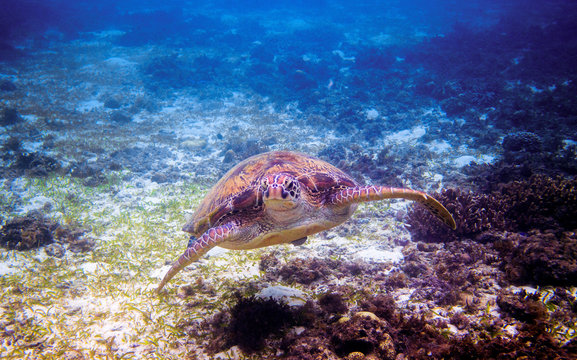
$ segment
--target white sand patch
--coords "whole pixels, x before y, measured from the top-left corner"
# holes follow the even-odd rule
[[[435,140],[425,145],[427,145],[429,149],[429,150],[435,153],[440,154],[450,151],[452,147],[447,141],[443,140],[439,141],[440,140]]]
[[[31,211],[38,210],[44,208],[47,204],[52,205],[55,203],[49,198],[45,196],[40,195],[32,198],[26,201],[22,206],[18,208],[18,212],[22,214],[25,214]]]
[[[258,293],[257,292],[256,297],[263,299],[271,298],[278,301],[286,302],[290,306],[300,306],[304,305],[306,301],[306,297],[305,293],[300,290],[284,286],[270,286],[263,289]]]
[[[565,139],[567,140],[563,140],[564,148],[565,149],[569,148],[567,147],[577,146],[577,142],[573,140],[569,139]]]
[[[1,263],[0,261],[0,276],[2,276],[15,273],[19,271],[13,267],[15,265],[10,262],[6,262],[2,261]]]
[[[455,325],[451,324],[447,324],[447,328],[450,333],[454,335],[457,335],[459,332],[458,328]]]
[[[51,257],[46,254],[43,247],[35,249],[36,253],[32,256],[32,258],[40,263],[42,263]]]
[[[459,167],[462,167],[471,164],[472,162],[476,162],[477,158],[474,156],[466,155],[458,157],[454,160],[454,164]]]
[[[209,251],[208,251],[206,256],[211,257],[221,257],[230,252],[230,250],[220,247],[216,246],[218,247],[215,247]]]
[[[366,118],[369,120],[374,120],[378,118],[379,116],[379,112],[375,109],[367,109],[365,112]]]
[[[403,288],[395,292],[395,296],[394,297],[396,302],[399,307],[406,307],[410,300],[413,293],[416,289],[407,288]]]
[[[94,274],[98,270],[98,266],[100,266],[96,263],[88,262],[80,265],[79,268],[80,269],[85,273],[90,274]]]
[[[312,25],[304,19],[300,18],[293,18],[291,19],[290,19],[285,23],[289,31],[295,31],[304,30],[308,29],[312,27]]]
[[[88,32],[85,34],[89,34],[95,37],[95,38],[104,39],[112,37],[118,37],[123,35],[127,32],[120,30],[105,30],[103,31],[92,32]]]
[[[389,135],[385,138],[385,143],[405,143],[414,142],[422,137],[426,134],[426,129],[422,126],[416,126],[415,128],[403,130]]]
[[[464,155],[459,157],[454,160],[454,164],[458,167],[463,167],[472,163],[483,164],[487,164],[492,163],[495,159],[495,157],[491,155],[485,154],[480,156]]]
[[[95,99],[92,99],[81,102],[79,102],[76,107],[76,111],[77,110],[81,112],[89,112],[95,110],[95,109],[103,107],[104,103]]]
[[[243,359],[246,357],[245,356],[241,349],[236,345],[225,351],[215,354],[214,357],[215,360],[232,360]]]
[[[33,142],[26,142],[22,144],[22,149],[30,153],[32,152],[36,152],[42,150],[44,143],[43,141],[37,141]]]
[[[533,94],[538,94],[544,92],[544,90],[536,87],[537,86],[532,85],[528,85],[528,87]]]
[[[25,115],[20,115],[21,118],[25,119],[28,123],[32,123],[38,120],[38,116],[31,114],[27,114]]]
[[[166,265],[159,268],[152,270],[150,274],[151,277],[157,279],[162,279],[167,272],[168,272],[171,267],[171,265]]]
[[[370,42],[371,41],[376,45],[383,46],[390,45],[396,43],[397,39],[393,36],[390,34],[379,33],[379,34],[370,38]]]
[[[398,247],[391,250],[387,250],[379,249],[375,247],[369,247],[369,248],[356,252],[353,256],[362,260],[370,262],[390,262],[399,263],[403,261],[404,257],[401,251],[403,247]]]

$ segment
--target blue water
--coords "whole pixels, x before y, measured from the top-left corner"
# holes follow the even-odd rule
[[[166,47],[139,62],[142,79],[150,90],[217,87],[213,91],[221,94],[240,89],[246,89],[270,98],[275,105],[284,106],[287,102],[298,101],[299,108],[314,113],[330,113],[333,119],[328,126],[347,131],[350,125],[371,141],[383,129],[395,128],[397,124],[366,130],[369,125],[356,118],[349,125],[337,120],[362,106],[395,102],[394,106],[414,107],[421,98],[438,100],[449,116],[466,116],[467,109],[481,112],[501,106],[508,86],[518,81],[538,89],[557,86],[556,91],[573,91],[575,47],[574,4],[564,1],[357,1],[222,1],[204,2],[122,1],[3,1],[0,14],[0,59],[14,62],[32,60],[35,53],[49,50],[61,42],[88,40],[93,33],[118,30],[122,34],[113,38],[109,45],[132,48],[156,45]],[[560,126],[558,121],[547,122],[527,120],[517,123],[504,116],[492,114],[484,125],[536,131]],[[566,104],[553,93],[552,111],[564,108],[563,118],[574,116],[573,104]],[[182,55],[193,50],[195,57]]]
[[[470,241],[470,247],[442,247],[459,267],[492,266],[500,286],[556,286],[555,290],[575,287],[575,241],[575,179],[577,166],[577,2],[562,0],[455,0],[327,1],[282,0],[146,1],[0,0],[0,178],[3,190],[0,225],[31,209],[53,212],[60,210],[5,200],[28,196],[25,182],[60,177],[81,182],[83,186],[98,189],[118,175],[119,188],[163,187],[190,182],[205,188],[215,183],[230,167],[249,156],[272,150],[294,150],[304,152],[334,164],[362,183],[410,187],[434,193],[454,189],[442,195],[458,221],[458,231],[449,235],[413,215],[411,234],[422,256],[435,252],[424,243]],[[417,280],[428,274],[413,262],[399,267],[424,298],[443,306],[458,303],[439,303],[451,281]],[[524,247],[523,254],[546,248],[550,259],[522,258],[512,271],[505,256]],[[474,262],[478,253],[490,253],[504,263]],[[575,296],[556,301],[575,313]],[[484,292],[478,282],[467,288],[463,285],[457,292]],[[422,289],[430,283],[443,285],[428,293]],[[397,220],[406,220],[405,212],[398,211]],[[547,248],[554,237],[557,247]]]

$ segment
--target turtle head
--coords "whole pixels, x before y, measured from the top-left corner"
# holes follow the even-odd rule
[[[298,206],[301,194],[300,185],[299,181],[291,175],[280,173],[282,174],[273,174],[265,176],[261,182],[261,188],[263,196],[263,200],[266,208],[273,211],[285,211],[294,209]]]

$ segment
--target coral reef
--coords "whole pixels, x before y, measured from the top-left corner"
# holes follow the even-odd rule
[[[351,358],[351,354],[359,353],[364,356],[374,356],[380,359],[393,360],[396,355],[395,347],[390,335],[388,333],[388,324],[374,314],[369,312],[357,312],[350,319],[346,318],[341,318],[337,323],[332,326],[330,333],[333,350],[338,356]]]
[[[22,119],[18,112],[15,108],[7,107],[0,112],[0,126],[8,126],[13,125],[19,123]]]
[[[243,298],[238,294],[236,304],[231,308],[229,313],[225,312],[215,316],[210,323],[213,340],[210,346],[211,351],[216,352],[224,350],[234,345],[238,345],[243,351],[250,353],[260,350],[264,347],[266,339],[270,336],[278,335],[288,327],[296,324],[296,313],[288,305],[278,302],[273,299],[262,299],[253,297]]]
[[[391,359],[406,358],[415,359],[438,358],[495,358],[506,355],[512,357],[527,356],[531,359],[544,358],[565,358],[576,351],[573,341],[559,347],[544,328],[552,325],[552,319],[548,319],[547,311],[536,295],[529,295],[523,292],[515,293],[501,291],[497,300],[502,312],[507,315],[527,323],[521,327],[519,336],[513,339],[503,335],[491,336],[493,323],[482,324],[471,323],[464,314],[458,313],[450,320],[463,330],[467,330],[468,334],[462,337],[446,337],[448,324],[441,321],[403,314],[397,309],[393,300],[382,295],[368,296],[361,306],[367,310],[353,312],[350,317],[346,316],[334,321],[313,310],[316,305],[308,303],[301,309],[291,310],[271,300],[239,300],[244,306],[231,309],[232,316],[243,318],[249,314],[258,318],[247,317],[243,330],[248,331],[239,338],[256,336],[248,342],[256,346],[244,349],[258,354],[266,355],[257,351],[267,343],[283,351],[274,356],[286,359]],[[263,326],[261,308],[285,308],[275,328],[278,332],[278,324],[300,326],[300,332],[287,331],[282,340],[262,337],[262,329],[270,329],[269,324]],[[225,327],[223,323],[233,323],[226,313],[220,313],[205,322],[214,329],[210,335],[212,344],[221,344],[214,351],[225,348],[224,343],[230,346],[236,342],[222,342],[222,336],[232,340],[235,327]],[[307,321],[299,324],[291,314],[308,313]],[[480,332],[486,334],[476,341],[472,339],[473,334]],[[262,328],[252,328],[256,324],[261,324]]]
[[[127,113],[123,111],[113,111],[110,116],[110,120],[115,123],[124,124],[128,123],[132,121],[132,117]]]
[[[366,263],[348,262],[338,260],[314,258],[310,259],[305,259],[297,258],[283,264],[274,260],[268,255],[261,263],[259,267],[265,271],[265,279],[269,281],[277,281],[281,280],[289,284],[297,284],[309,285],[315,282],[325,279],[330,275],[340,277],[353,275],[356,276],[374,274],[380,269],[377,265],[372,266]]]
[[[245,139],[238,137],[232,137],[225,145],[221,153],[224,157],[223,162],[229,164],[241,161],[251,156],[268,151],[270,143],[274,142],[274,139],[261,139],[251,138]]]
[[[496,302],[501,312],[518,320],[528,323],[534,323],[544,318],[547,312],[544,304],[540,301],[539,294],[528,295],[524,290],[517,293],[513,293],[503,290],[498,294]]]
[[[348,308],[341,294],[337,293],[326,293],[319,298],[318,303],[324,312],[329,315],[333,315],[342,314],[346,312]]]
[[[573,216],[577,213],[577,180],[554,178],[540,175],[536,175],[525,181],[512,182],[501,186],[495,196],[500,196],[505,206],[508,229],[520,231],[528,231],[532,229],[547,230],[565,230],[572,231],[577,229],[577,217]]]
[[[526,181],[502,184],[498,190],[488,195],[462,192],[450,189],[442,192],[438,197],[454,215],[458,225],[457,229],[453,234],[427,218],[423,210],[415,206],[408,215],[409,230],[416,240],[431,242],[461,241],[470,239],[493,248],[498,252],[502,271],[506,280],[515,284],[525,284],[567,286],[575,285],[577,277],[577,248],[574,234],[577,224],[574,215],[577,211],[576,181],[542,176],[534,176]],[[408,261],[403,270],[411,276],[422,276],[422,269]],[[452,269],[450,279],[458,279],[458,269]],[[451,295],[448,288],[440,294]],[[423,293],[424,298],[437,297]],[[473,252],[468,255],[474,263]],[[418,290],[415,294],[420,294],[423,290]]]
[[[30,153],[23,151],[17,151],[15,157],[9,169],[17,175],[25,174],[32,177],[45,177],[52,173],[58,172],[62,168],[58,160],[39,152],[34,152]]]
[[[44,218],[41,214],[33,213],[19,218],[15,218],[9,221],[2,227],[0,235],[0,245],[8,249],[23,250],[27,250],[43,246],[54,242],[53,232],[58,228],[59,224]]]
[[[559,233],[549,232],[544,233],[535,230],[527,234],[512,233],[504,235],[497,247],[503,260],[501,266],[508,280],[515,284],[536,284],[542,286],[552,285],[561,286],[577,286],[577,237],[574,232],[563,232]]]
[[[577,228],[577,221],[574,215],[577,211],[577,180],[554,179],[543,175],[536,175],[525,181],[516,181],[500,185],[497,190],[489,194],[480,194],[451,189],[444,190],[436,197],[453,215],[457,223],[457,229],[454,233],[447,231],[433,221],[424,210],[416,206],[409,212],[407,222],[409,226],[409,230],[416,239],[427,241],[453,241],[462,238],[477,238],[481,241],[491,238],[483,236],[484,232],[505,231],[528,231],[532,229],[547,230],[573,230]]]
[[[34,211],[29,213],[22,217],[17,217],[10,220],[0,228],[0,246],[10,249],[19,250],[28,250],[55,243],[53,247],[47,248],[47,252],[52,255],[59,257],[63,255],[65,250],[64,246],[73,252],[83,252],[91,250],[95,244],[93,240],[83,235],[88,231],[79,225],[69,226],[65,226],[45,217],[42,213]]]
[[[457,229],[453,231],[434,221],[433,217],[428,217],[427,211],[419,206],[414,206],[408,214],[407,223],[409,229],[414,239],[423,241],[436,242],[453,241],[464,238],[474,238],[486,231],[493,230],[504,230],[506,226],[505,207],[503,201],[491,195],[479,194],[453,189],[446,189],[436,196],[436,197],[449,211],[453,216],[457,224]]]
[[[533,133],[529,132],[518,132],[506,135],[502,142],[502,146],[505,151],[513,152],[524,151],[532,153],[538,152],[542,150],[542,141],[539,136]]]

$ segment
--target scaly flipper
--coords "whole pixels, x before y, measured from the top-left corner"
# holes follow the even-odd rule
[[[452,216],[444,206],[431,196],[423,192],[408,189],[377,186],[360,186],[358,187],[351,187],[343,189],[335,193],[332,198],[332,203],[336,205],[345,205],[349,204],[387,199],[392,198],[402,198],[418,202],[429,210],[434,215],[443,222],[454,230],[456,228],[456,224]]]
[[[229,238],[237,232],[237,226],[231,223],[209,229],[201,236],[195,239],[191,238],[191,242],[185,251],[173,264],[160,283],[155,292],[159,293],[168,281],[169,281],[181,270],[198,259],[215,246]]]

